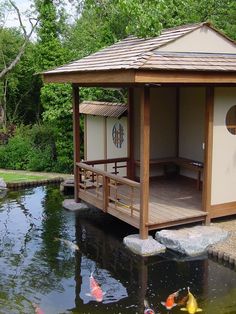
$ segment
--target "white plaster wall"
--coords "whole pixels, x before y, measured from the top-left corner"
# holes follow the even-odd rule
[[[228,132],[225,124],[225,120],[227,112],[232,106],[236,105],[236,87],[223,87],[221,88],[215,88],[214,112],[213,129],[213,142],[212,179],[211,200],[211,204],[221,204],[236,201],[236,136]]]
[[[123,117],[119,119],[115,118],[107,118],[107,158],[120,158],[127,157],[127,117]],[[121,147],[120,148],[116,147],[113,141],[112,136],[112,134],[113,126],[118,122],[123,126],[124,130],[124,142],[123,142]],[[124,176],[127,174],[125,169],[122,168],[117,171],[119,171],[119,175]],[[111,167],[112,166],[108,166],[108,171],[113,171]]]
[[[175,41],[157,49],[157,51],[181,52],[195,52],[216,53],[236,53],[236,45],[231,42],[225,38],[215,31],[205,26],[202,27],[180,38]]]
[[[85,139],[87,139],[87,160],[95,160],[104,159],[104,154],[105,148],[104,150],[105,145],[104,136],[105,133],[104,128],[105,128],[104,123],[104,117],[88,115],[86,120],[87,122],[87,126],[86,128],[87,132],[87,136],[85,136]],[[104,170],[104,166],[99,166],[100,169]]]
[[[205,138],[205,97],[205,88],[201,87],[186,87],[180,89],[180,95],[179,118],[179,157],[191,159],[197,161],[204,162],[204,152],[203,145]],[[197,176],[196,172],[185,169],[181,169],[181,174],[188,177],[195,178],[195,180]]]
[[[150,158],[152,159],[166,157],[174,157],[176,154],[176,88],[159,87],[155,88],[151,88],[150,93],[150,121],[151,125],[150,136]],[[135,143],[134,147],[135,153],[135,159],[140,161],[140,90],[135,88],[134,99],[134,135]],[[162,175],[163,173],[161,167],[151,166],[150,172],[150,176]],[[139,176],[139,170],[137,167],[137,176]]]

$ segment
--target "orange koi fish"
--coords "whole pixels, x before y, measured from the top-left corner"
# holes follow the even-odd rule
[[[178,304],[176,302],[175,304],[175,299],[178,295],[179,294],[179,290],[173,293],[168,296],[165,302],[161,302],[162,305],[166,307],[167,310],[170,310]]]
[[[104,293],[101,288],[95,279],[94,280],[93,273],[91,273],[90,278],[90,293],[85,295],[87,295],[92,297],[98,302],[102,302],[103,300],[103,296],[105,295],[105,291]]]
[[[151,309],[146,299],[144,301],[145,310],[144,308],[144,314],[155,314],[154,310]]]
[[[35,314],[44,314],[44,312],[37,304],[33,303],[32,305],[33,305],[35,312]]]

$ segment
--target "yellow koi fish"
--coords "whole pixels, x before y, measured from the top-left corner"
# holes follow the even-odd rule
[[[190,314],[194,314],[198,312],[202,312],[202,309],[200,308],[198,308],[198,306],[197,302],[195,298],[190,291],[189,287],[188,289],[188,300],[186,304],[186,308],[182,308],[179,310],[183,311],[187,311]]]

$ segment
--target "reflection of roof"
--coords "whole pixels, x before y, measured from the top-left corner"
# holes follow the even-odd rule
[[[80,105],[80,111],[82,114],[93,115],[109,117],[113,117],[118,118],[124,114],[127,110],[127,105],[123,103],[102,102],[98,101],[83,101]]]
[[[175,68],[171,66],[169,68],[164,66],[163,55],[155,51],[155,50],[180,38],[200,28],[205,25],[213,29],[208,23],[199,23],[197,24],[192,24],[164,30],[162,32],[158,37],[150,38],[139,38],[131,36],[93,54],[81,59],[68,64],[43,73],[46,74],[66,73],[92,71],[100,71],[128,69],[162,69],[166,70]],[[191,64],[190,54],[175,54],[175,61],[178,61],[179,65],[176,69],[180,69],[182,63],[188,60],[188,66],[185,70],[195,70],[195,61],[198,59],[204,63],[208,60],[202,60],[203,56],[196,54],[194,59],[194,63]],[[198,70],[225,70],[225,67],[217,67],[217,60],[209,62],[207,67],[206,65],[198,67]],[[218,60],[223,60],[225,66],[228,59],[226,61],[227,54],[223,55],[218,54]],[[231,70],[236,70],[235,64],[231,66]],[[155,63],[160,64],[155,68]],[[234,42],[229,39],[229,41]]]

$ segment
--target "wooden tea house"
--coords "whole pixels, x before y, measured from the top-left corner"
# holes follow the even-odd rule
[[[140,237],[146,239],[150,230],[196,222],[208,223],[212,218],[236,214],[236,43],[208,23],[201,23],[163,30],[159,37],[142,39],[131,36],[104,49],[82,59],[43,73],[44,82],[71,83],[73,87],[75,201],[83,200],[139,229]],[[127,127],[127,155],[121,155],[118,146],[116,155],[100,157],[95,155],[89,160],[80,161],[80,141],[79,126],[80,122],[79,87],[128,88]],[[123,135],[121,128],[117,127],[108,134],[118,143]],[[91,129],[96,145],[100,145],[102,130]]]

